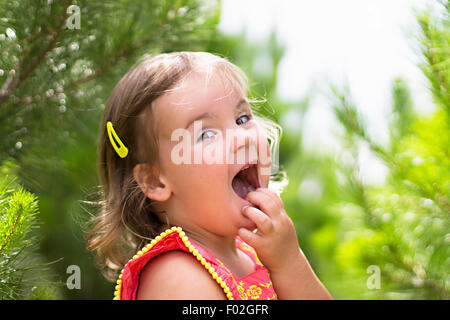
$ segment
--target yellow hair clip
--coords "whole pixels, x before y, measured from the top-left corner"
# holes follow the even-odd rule
[[[112,145],[119,157],[124,158],[128,155],[128,150],[118,136],[114,129],[111,121],[107,121],[107,130],[110,141]],[[117,146],[113,138],[113,136],[118,143],[120,147]]]

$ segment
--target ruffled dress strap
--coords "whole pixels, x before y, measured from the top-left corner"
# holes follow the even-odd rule
[[[273,286],[268,269],[264,266],[258,257],[256,251],[238,236],[236,238],[236,247],[252,259],[255,265],[255,271],[238,280],[237,289],[239,296],[237,299],[246,300],[277,300],[278,298]]]
[[[235,240],[238,247],[250,257],[255,264],[255,271],[241,279],[237,279],[227,267],[211,253],[202,246],[194,241],[189,239],[180,227],[174,227],[163,232],[136,254],[125,266],[119,276],[114,294],[114,300],[135,300],[137,294],[141,272],[150,261],[152,259],[163,253],[174,250],[181,250],[193,255],[205,268],[211,276],[223,290],[226,297],[231,300],[244,298],[253,290],[256,294],[251,297],[262,297],[259,290],[252,286],[253,281],[264,284],[271,283],[267,270],[259,261],[254,250],[243,242],[240,238]],[[263,297],[276,298],[272,287]],[[239,291],[247,290],[244,295]]]

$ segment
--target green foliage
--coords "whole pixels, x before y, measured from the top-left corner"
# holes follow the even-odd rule
[[[10,253],[12,248],[18,247],[19,242],[26,246],[28,242],[24,240],[25,236],[30,230],[31,226],[35,223],[37,207],[35,200],[35,196],[20,188],[16,190],[12,189],[7,184],[3,183],[1,192],[2,198],[0,210],[2,213],[2,226],[0,238],[0,254],[4,255]]]
[[[21,299],[25,298],[36,299],[50,299],[54,298],[54,288],[52,284],[43,280],[44,265],[35,263],[37,262],[31,257],[35,254],[36,248],[34,245],[37,239],[33,234],[33,230],[38,226],[38,209],[36,196],[26,191],[17,183],[13,173],[15,166],[11,163],[6,162],[0,169],[1,173],[0,180],[0,300],[9,299]],[[35,279],[32,275],[38,272],[40,273],[40,280]]]
[[[345,129],[346,135],[342,137],[356,160],[361,150],[361,143],[367,145],[373,154],[383,161],[389,173],[385,183],[380,186],[365,185],[361,180],[357,160],[339,164],[346,180],[340,187],[352,197],[347,201],[341,201],[333,209],[336,215],[343,217],[334,228],[329,226],[317,232],[313,239],[324,255],[331,255],[339,268],[334,276],[341,275],[345,280],[335,287],[336,291],[346,293],[345,297],[413,299],[449,299],[448,274],[450,267],[450,240],[448,235],[450,207],[450,105],[448,90],[450,80],[448,63],[450,56],[448,42],[450,34],[448,26],[448,6],[444,19],[440,20],[427,13],[418,16],[422,32],[421,41],[426,62],[421,68],[430,81],[436,109],[435,113],[428,118],[414,113],[408,88],[404,80],[396,79],[393,84],[392,120],[390,124],[391,146],[380,146],[369,136],[362,118],[355,105],[351,103],[351,95],[347,87],[342,93],[335,89],[336,101],[334,108],[336,116]],[[377,266],[381,271],[381,288],[377,290],[365,288],[368,266]],[[330,241],[325,248],[321,237],[331,238],[333,235],[338,240],[334,246]]]
[[[436,17],[436,15],[429,11],[418,13],[417,18],[422,33],[418,36],[418,40],[421,45],[421,50],[424,60],[421,66],[423,72],[430,82],[434,100],[437,106],[440,108],[446,109],[446,113],[449,114],[450,104],[450,90],[449,86],[450,80],[450,55],[449,51],[450,43],[450,13],[448,1],[441,2],[442,10],[442,17]]]

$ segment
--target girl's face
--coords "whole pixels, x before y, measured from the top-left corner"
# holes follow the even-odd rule
[[[164,202],[171,224],[181,226],[188,230],[204,230],[219,235],[234,236],[241,227],[251,229],[257,226],[242,214],[242,207],[250,204],[245,198],[246,193],[258,187],[267,188],[269,180],[270,156],[268,140],[253,117],[249,103],[241,91],[226,88],[220,77],[212,77],[207,83],[204,75],[193,73],[172,91],[166,93],[154,102],[153,108],[158,126],[159,141],[160,173],[171,192],[170,198]],[[242,170],[249,165],[250,169]]]

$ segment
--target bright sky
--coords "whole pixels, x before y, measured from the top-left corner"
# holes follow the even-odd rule
[[[414,48],[416,44],[412,37],[417,31],[413,8],[422,8],[434,1],[426,0],[308,0],[222,0],[222,16],[219,28],[228,33],[238,33],[246,27],[249,39],[264,40],[274,26],[280,39],[287,49],[285,56],[280,65],[278,91],[283,100],[300,100],[308,94],[312,94],[311,108],[305,118],[304,141],[306,148],[320,152],[336,150],[337,144],[333,134],[337,127],[330,108],[328,83],[341,84],[347,81],[351,90],[353,97],[369,125],[369,132],[380,142],[388,140],[387,124],[391,99],[391,83],[394,78],[400,76],[408,81],[417,111],[425,113],[432,110],[431,98],[426,88],[427,84],[417,65],[419,58]],[[361,169],[369,182],[377,183],[383,180],[383,167],[371,157],[368,152],[363,152],[361,161],[365,164]],[[281,124],[285,130],[296,127],[296,114],[289,114]]]

